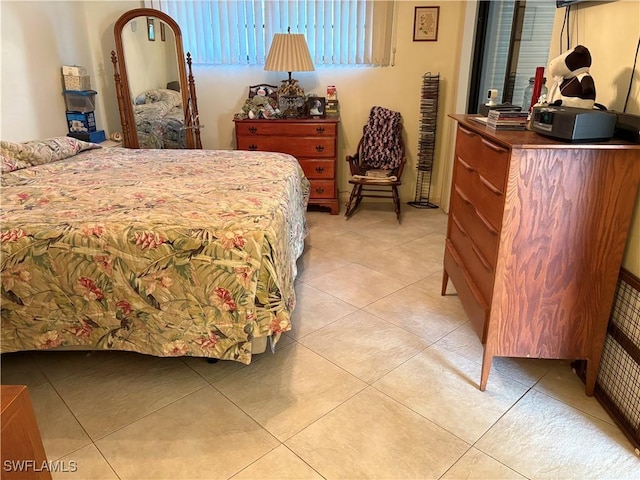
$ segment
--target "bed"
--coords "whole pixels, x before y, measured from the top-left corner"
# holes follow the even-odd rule
[[[184,115],[181,92],[168,89],[153,89],[144,92],[135,99],[134,114],[139,147],[144,148],[161,149],[165,148],[174,149],[182,149],[187,148],[185,131]]]
[[[29,158],[30,146],[20,153],[21,144],[2,143],[1,273],[2,277],[1,352],[66,348],[127,350],[158,356],[194,356],[251,362],[252,346],[268,337],[275,340],[291,327],[290,320],[295,301],[296,260],[302,253],[306,232],[305,213],[310,187],[294,157],[283,154],[263,152],[187,150],[132,150],[117,148],[99,148],[64,136],[46,148],[54,159]]]

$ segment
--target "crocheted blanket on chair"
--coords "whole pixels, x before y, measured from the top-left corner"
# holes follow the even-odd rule
[[[402,118],[400,113],[379,106],[375,106],[371,109],[368,121],[364,128],[362,148],[362,160],[364,164],[370,168],[388,170],[392,170],[399,166],[402,159],[401,122]]]

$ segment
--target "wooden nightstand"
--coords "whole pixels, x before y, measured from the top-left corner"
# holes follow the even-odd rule
[[[309,204],[321,206],[330,208],[332,216],[338,214],[339,208],[336,184],[337,128],[339,121],[338,117],[314,119],[247,120],[234,120],[236,132],[236,145],[239,150],[280,152],[287,153],[296,157],[311,184],[311,188]]]
[[[0,406],[2,453],[2,479],[19,479],[48,480],[52,478],[50,472],[42,465],[47,460],[36,419],[26,386],[20,385],[2,385],[0,389]]]

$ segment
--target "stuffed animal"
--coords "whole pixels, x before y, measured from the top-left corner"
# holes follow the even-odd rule
[[[596,95],[595,83],[589,73],[592,60],[589,50],[581,44],[550,61],[548,72],[554,80],[547,97],[548,104],[590,109],[594,107]]]

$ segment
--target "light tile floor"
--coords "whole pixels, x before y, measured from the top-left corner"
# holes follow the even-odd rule
[[[51,352],[2,355],[2,383],[28,385],[49,460],[76,461],[76,473],[55,473],[55,479],[319,479],[323,478],[566,479],[639,478],[640,462],[628,441],[595,399],[585,396],[583,385],[565,361],[496,358],[485,393],[478,390],[482,349],[451,286],[447,296],[440,296],[443,247],[447,218],[440,209],[426,210],[404,206],[402,224],[398,224],[388,204],[364,203],[351,220],[321,212],[308,212],[310,232],[299,267],[293,329],[282,338],[275,353],[260,354],[249,367],[229,361],[210,364],[195,358],[158,358],[118,352]]]

